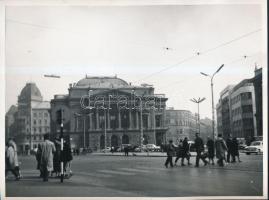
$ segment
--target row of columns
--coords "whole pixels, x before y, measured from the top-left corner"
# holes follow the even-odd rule
[[[89,130],[94,130],[93,124],[95,124],[95,129],[99,130],[100,128],[100,116],[99,112],[95,112],[95,122],[93,120],[93,115],[94,113],[86,114],[88,115],[77,116],[75,117],[75,121],[76,125],[75,126],[77,131],[78,131],[79,123],[78,124],[79,118],[83,121],[87,121],[82,118],[84,117],[88,117],[88,121],[90,125],[89,128]],[[128,112],[129,118],[129,129],[139,129],[140,127],[141,122],[140,121],[140,115],[138,111],[137,110],[133,116],[134,111],[133,113],[131,110]],[[143,126],[149,128],[152,127],[152,128],[156,127],[156,124],[155,113],[148,113],[142,115],[148,115],[148,121],[147,119],[148,124],[145,126],[143,123]],[[107,110],[104,113],[106,114],[105,119],[110,119],[108,120],[107,121],[107,129],[111,129],[111,125],[110,114]],[[118,129],[122,129],[121,111],[117,113],[118,117]],[[80,130],[83,130],[84,123],[82,126]],[[134,122],[135,120],[135,124]]]

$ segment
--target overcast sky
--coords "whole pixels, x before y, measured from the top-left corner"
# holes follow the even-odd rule
[[[230,84],[236,84],[246,78],[253,78],[255,63],[261,68],[266,54],[262,51],[262,35],[265,31],[262,27],[262,7],[258,5],[177,5],[175,6],[49,6],[10,6],[6,8],[6,111],[12,104],[16,104],[18,95],[27,82],[31,81],[37,84],[45,100],[51,100],[54,94],[67,94],[68,83],[74,83],[85,77],[85,74],[95,76],[117,76],[135,85],[143,83],[153,84],[155,88],[155,93],[164,93],[168,99],[167,106],[171,106],[177,109],[186,109],[197,113],[197,106],[188,99],[192,98],[205,97],[206,99],[200,106],[201,117],[211,117],[211,102],[210,79],[201,75],[200,72],[211,74],[215,72],[222,63],[226,66],[214,77],[214,84],[215,104],[218,100],[220,91]],[[61,79],[44,78],[43,74],[55,74],[60,75]],[[175,66],[167,70],[162,70],[171,66]],[[195,52],[202,52],[198,57]],[[244,55],[251,56],[244,59]],[[241,39],[236,39],[244,35]]]

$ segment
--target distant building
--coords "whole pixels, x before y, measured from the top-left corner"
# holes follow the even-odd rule
[[[257,66],[255,69],[255,75],[253,79],[252,79],[254,87],[256,108],[255,119],[256,117],[257,135],[258,137],[262,137],[263,135],[263,105],[262,96],[263,98],[262,91],[262,68],[257,69]]]
[[[223,135],[224,138],[227,138],[229,134],[233,133],[232,132],[231,127],[232,127],[231,110],[231,95],[234,85],[229,85],[224,89],[222,90],[220,94],[220,98],[217,107],[217,127],[218,133]]]
[[[166,124],[168,128],[168,130],[166,136],[168,142],[171,138],[176,144],[180,139],[184,139],[186,136],[189,140],[193,140],[195,139],[195,135],[198,131],[199,133],[198,115],[196,114],[191,113],[191,111],[185,110],[175,110],[172,108],[166,110]],[[206,141],[207,136],[212,137],[212,120],[211,120],[207,118],[205,119],[200,119],[200,134],[201,138],[205,141]]]
[[[187,110],[180,110],[168,109],[170,110],[166,110],[166,124],[168,128],[168,130],[166,136],[166,141],[173,140],[174,143],[178,143],[179,139],[183,139],[186,137],[190,139],[188,140],[194,140],[195,136],[195,133],[198,131],[197,120],[196,116],[189,111]]]
[[[52,121],[51,126],[54,136],[60,132],[60,126],[56,123],[55,114],[61,107],[64,112],[66,117],[64,125],[64,134],[69,134],[71,138],[71,144],[73,148],[79,148],[88,147],[94,150],[98,150],[113,146],[118,148],[123,144],[128,144],[140,146],[141,141],[145,144],[150,143],[160,145],[165,139],[166,128],[164,124],[165,114],[164,112],[167,99],[162,95],[154,94],[154,88],[150,85],[144,84],[140,86],[134,86],[119,78],[115,77],[91,77],[87,76],[73,84],[69,84],[68,95],[55,95],[51,102],[51,109]],[[153,104],[155,104],[156,109],[152,109]],[[141,114],[142,107],[142,116]]]
[[[255,70],[255,77],[251,79],[246,79],[234,86],[229,86],[222,91],[220,97],[217,107],[217,118],[218,132],[223,134],[226,139],[229,133],[234,137],[247,139],[246,140],[248,143],[258,136],[262,136],[262,129],[260,128],[262,124],[262,96],[261,75],[261,71]],[[258,127],[260,132],[258,135]],[[258,99],[259,103],[256,103]],[[256,111],[258,107],[259,111]]]
[[[205,142],[207,141],[207,137],[213,138],[213,131],[212,124],[212,120],[208,118],[203,118],[205,119],[200,119],[200,135],[201,137],[204,141]],[[216,133],[216,130],[215,131]]]
[[[18,104],[17,111],[14,116],[15,121],[14,122],[14,127],[16,127],[12,129],[12,133],[9,129],[9,137],[13,137],[17,144],[19,152],[27,152],[31,149],[36,148],[38,144],[43,140],[43,135],[50,132],[50,116],[49,112],[50,108],[50,103],[43,100],[40,91],[35,83],[27,83],[23,89],[18,97]],[[9,111],[6,115],[9,119]]]
[[[245,138],[247,140],[253,140],[251,139],[257,136],[257,130],[255,117],[256,109],[254,87],[251,79],[245,79],[235,86],[231,95],[231,105],[232,127],[232,135],[235,137],[241,138]]]
[[[5,128],[6,126],[5,130],[6,134],[5,132],[5,138],[7,139],[15,135],[17,127],[16,128],[16,123],[15,123],[17,115],[18,110],[17,106],[13,105],[9,108],[9,109],[5,116]]]

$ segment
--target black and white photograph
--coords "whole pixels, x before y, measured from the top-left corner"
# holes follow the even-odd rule
[[[268,199],[267,161],[267,141],[268,137],[267,112],[267,2],[262,0],[182,1],[117,1],[11,1],[4,2],[1,15],[3,19],[4,50],[3,83],[4,96],[1,150],[3,156],[1,166],[3,185],[0,192],[1,198],[12,199],[16,197],[45,197],[49,199],[55,197],[103,197],[107,199],[114,197],[127,199],[132,197],[150,199],[154,198],[225,199]]]

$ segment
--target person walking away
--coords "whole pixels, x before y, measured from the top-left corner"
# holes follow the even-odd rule
[[[176,152],[176,157],[174,165],[176,165],[178,160],[180,159],[178,158],[182,158],[183,154],[183,142],[181,138],[179,141],[178,149],[177,147]]]
[[[238,141],[236,137],[233,137],[232,142],[232,147],[231,151],[232,159],[232,163],[236,162],[236,158],[237,156],[238,162],[241,162],[239,155],[239,145]]]
[[[56,150],[54,143],[49,140],[49,135],[48,133],[44,135],[44,142],[42,142],[40,146],[41,146],[41,159],[40,166],[42,170],[43,181],[48,181],[48,176],[50,171],[51,172],[53,169],[53,154]]]
[[[215,148],[214,141],[209,137],[208,136],[207,144],[206,144],[208,149],[208,153],[209,163],[210,165],[210,161],[212,161],[212,165],[216,164],[214,162],[215,152]]]
[[[125,156],[128,156],[129,150],[128,146],[125,146],[124,148]]]
[[[218,160],[217,162],[219,166],[223,167],[224,165],[223,160],[224,162],[225,156],[225,151],[229,150],[228,149],[224,140],[222,137],[222,134],[219,134],[217,139],[215,143],[216,149],[216,156]]]
[[[173,141],[171,140],[169,140],[169,143],[167,147],[167,158],[165,163],[165,167],[168,168],[168,164],[170,164],[170,167],[173,167],[173,162],[174,148]]]
[[[41,161],[41,146],[39,143],[38,146],[36,154],[37,168],[40,172],[40,178],[42,178],[43,177],[42,172],[40,165]]]
[[[5,176],[7,176],[9,171],[11,171],[15,177],[17,179],[15,180],[20,180],[21,177],[19,171],[19,167],[17,155],[16,155],[17,153],[14,148],[11,141],[10,140],[7,142],[6,155],[6,163]]]
[[[111,146],[111,152],[113,155],[114,151],[114,146]]]
[[[185,166],[184,161],[185,157],[187,159],[188,163],[188,165],[191,165],[190,160],[190,146],[188,142],[188,138],[186,136],[183,141],[183,145],[182,147],[183,151],[182,151],[183,153],[181,161],[181,165],[184,166]]]
[[[56,177],[60,177],[61,169],[61,140],[59,135],[57,135],[56,139],[55,137],[54,143],[56,150],[53,157],[53,174],[54,172]]]
[[[229,163],[230,163],[231,154],[232,146],[232,138],[230,134],[229,133],[227,140],[226,141],[227,149],[228,147],[227,154],[227,159],[226,159],[228,164]]]
[[[71,165],[71,161],[73,160],[72,152],[71,150],[70,137],[68,136],[66,136],[66,139],[64,143],[63,152],[63,156],[64,168],[65,176],[67,177],[71,177],[72,175]]]
[[[204,156],[202,156],[202,155],[204,151],[204,144],[202,138],[199,137],[199,133],[196,133],[195,146],[197,154],[196,159],[196,163],[195,167],[199,167],[199,160],[202,159],[202,162],[203,160],[205,166],[209,163],[206,161]]]

